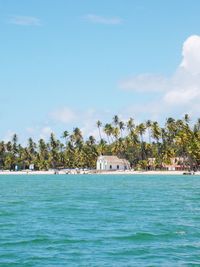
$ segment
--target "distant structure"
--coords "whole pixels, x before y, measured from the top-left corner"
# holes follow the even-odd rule
[[[104,156],[102,155],[98,157],[96,165],[96,169],[99,171],[108,171],[125,170],[129,170],[130,168],[130,163],[125,159],[121,159],[116,156]]]
[[[173,157],[175,158],[171,158],[170,163],[171,164],[163,164],[163,167],[168,170],[170,171],[179,170],[183,170],[188,169],[191,167],[188,164],[188,158],[178,157]]]
[[[29,166],[29,170],[33,171],[34,169],[34,164],[30,164]]]
[[[162,168],[169,171],[182,170],[188,169],[191,167],[188,164],[188,158],[178,157],[171,157],[173,158],[169,159],[169,163],[168,164],[164,163],[162,163]],[[151,169],[151,170],[156,168],[156,158],[148,158],[148,168]]]

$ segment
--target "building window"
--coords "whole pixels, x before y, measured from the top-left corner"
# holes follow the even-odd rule
[[[112,169],[112,165],[110,165],[110,169]]]

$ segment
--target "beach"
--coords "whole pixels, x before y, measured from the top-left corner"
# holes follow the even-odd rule
[[[183,175],[183,173],[187,173],[187,171],[163,171],[159,170],[143,171],[125,170],[127,171],[105,171],[87,170],[78,170],[75,169],[71,170],[58,170],[38,171],[32,171],[28,170],[16,171],[10,171],[8,170],[0,171],[0,175],[56,175],[72,175],[90,174],[105,175]],[[195,171],[195,175],[200,175],[200,171],[196,172]]]

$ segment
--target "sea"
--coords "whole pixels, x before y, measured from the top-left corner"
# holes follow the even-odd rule
[[[87,267],[100,266],[116,267],[129,266],[200,266],[200,176],[129,175],[22,175],[1,175],[0,180],[0,267],[46,267],[83,266]]]

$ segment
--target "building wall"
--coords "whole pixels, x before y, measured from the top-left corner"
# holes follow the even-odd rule
[[[114,170],[125,170],[126,168],[127,167],[123,164],[115,164],[107,162],[101,159],[99,160],[97,160],[97,167],[96,165],[97,170],[107,170],[105,171]],[[111,168],[110,169],[110,164],[113,167]],[[116,167],[119,166],[118,168]]]
[[[125,170],[125,165],[124,164],[108,164],[107,166],[107,170]],[[110,169],[110,165],[112,166],[112,169]],[[118,165],[118,169],[117,167]]]
[[[96,165],[97,170],[106,170],[106,166],[104,161],[100,160],[97,160],[97,167]]]

